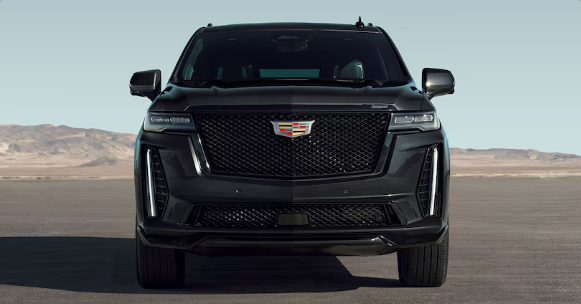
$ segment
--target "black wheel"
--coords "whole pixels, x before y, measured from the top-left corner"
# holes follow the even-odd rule
[[[447,231],[440,244],[434,245],[403,249],[397,252],[398,258],[398,266],[400,282],[403,286],[414,287],[439,287],[445,282],[447,273],[449,242],[449,234]]]
[[[167,288],[180,286],[184,282],[185,262],[185,253],[181,250],[153,247],[145,245],[137,234],[136,237],[136,250],[137,272],[138,281],[141,286],[145,288]]]

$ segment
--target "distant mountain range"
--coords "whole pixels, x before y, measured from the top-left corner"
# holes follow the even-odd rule
[[[452,148],[450,152],[452,165],[456,167],[485,167],[489,166],[516,167],[524,166],[529,167],[566,167],[581,168],[581,156],[573,154],[569,154],[553,152],[542,152],[531,149],[468,149]]]
[[[136,135],[93,129],[72,128],[67,126],[55,126],[48,124],[32,126],[8,125],[0,125],[0,168],[63,167],[77,167],[130,166],[132,162],[134,146]],[[581,168],[581,156],[572,154],[542,152],[535,150],[501,149],[469,149],[451,148],[452,166],[460,168],[483,167],[560,167]]]
[[[107,131],[96,129],[73,128],[66,126],[55,126],[48,124],[32,126],[8,125],[0,125],[0,166],[17,167],[37,167],[88,166],[111,165],[126,163],[131,163],[133,157],[134,143],[137,135]]]

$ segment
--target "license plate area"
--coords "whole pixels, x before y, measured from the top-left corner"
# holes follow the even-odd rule
[[[286,227],[293,226],[297,227],[306,226],[310,226],[311,224],[310,219],[308,213],[279,213],[277,217],[276,225],[277,227],[281,226]]]

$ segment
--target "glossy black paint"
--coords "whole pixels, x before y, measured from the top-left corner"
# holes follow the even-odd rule
[[[161,71],[156,69],[157,70],[151,70],[138,72],[134,73],[130,80],[130,91],[131,95],[148,97],[150,100],[154,101],[156,97],[160,95],[161,89]]]
[[[146,132],[141,129],[136,140],[134,170],[138,234],[148,245],[172,248],[178,248],[205,255],[252,254],[306,254],[361,255],[392,253],[401,248],[438,243],[448,227],[448,209],[450,168],[447,138],[443,129],[426,132],[410,131],[387,133],[376,171],[364,176],[348,176],[301,180],[281,180],[262,178],[215,176],[206,162],[203,144],[196,132],[170,132],[162,133]],[[293,113],[308,112],[405,112],[434,111],[435,107],[429,99],[445,91],[419,91],[410,75],[408,83],[402,86],[381,88],[309,85],[263,86],[232,88],[195,88],[180,86],[170,80],[166,88],[155,96],[149,110],[153,112],[199,113],[216,112],[242,113],[247,112]],[[220,204],[238,202],[301,203],[384,203],[392,206],[403,224],[384,228],[328,229],[308,229],[280,227],[276,229],[212,229],[187,226],[186,222],[196,204]],[[144,217],[144,145],[157,148],[169,190],[169,198],[165,209],[158,220]],[[423,216],[418,201],[417,188],[426,150],[435,144],[441,145],[440,190],[443,197],[441,217],[429,218]],[[359,28],[353,25],[305,24],[274,23],[219,26],[199,29],[195,34],[228,31],[262,30],[288,28],[309,30],[358,31],[371,31],[385,33],[381,28],[370,26]],[[150,97],[141,90],[132,90],[132,94]],[[427,76],[442,72],[428,70]]]
[[[257,111],[298,111],[306,108],[317,111],[333,111],[343,107],[343,110],[370,111],[418,111],[423,104],[429,100],[416,88],[413,82],[406,85],[395,87],[374,88],[369,86],[361,88],[322,86],[266,86],[231,88],[198,88],[180,87],[170,83],[151,106],[149,111],[181,112],[186,111],[203,111],[207,110],[229,112],[234,110]],[[373,109],[372,105],[388,105],[387,109]]]
[[[454,93],[455,85],[455,80],[451,72],[447,70],[441,69],[425,68],[422,72],[422,87],[428,99],[430,99],[437,96],[441,96]]]
[[[437,230],[439,226],[425,226],[418,229],[392,229],[389,235],[391,240],[382,235],[382,231],[365,231],[361,233],[349,235],[345,234],[337,236],[338,231],[334,231],[330,234],[324,231],[318,231],[316,235],[310,235],[298,237],[288,234],[259,234],[254,231],[248,231],[243,234],[234,235],[224,232],[217,236],[211,234],[207,234],[201,237],[184,236],[180,237],[165,237],[147,236],[142,228],[138,227],[137,234],[147,245],[159,247],[179,249],[205,256],[273,255],[327,255],[358,256],[379,255],[393,253],[400,249],[413,247],[418,245],[425,246],[438,244],[448,229],[447,225],[441,230]]]

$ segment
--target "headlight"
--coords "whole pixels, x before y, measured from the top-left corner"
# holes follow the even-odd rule
[[[190,114],[157,113],[148,113],[145,119],[144,124],[144,130],[147,131],[159,132],[168,131],[195,131],[196,129],[194,124],[192,115]]]
[[[409,130],[418,129],[422,131],[427,131],[436,130],[440,128],[440,123],[438,118],[436,112],[421,112],[419,113],[392,113],[391,120],[389,126],[389,131],[396,130]]]

